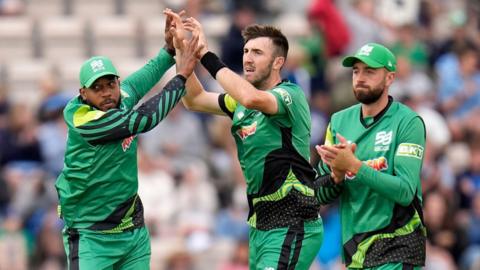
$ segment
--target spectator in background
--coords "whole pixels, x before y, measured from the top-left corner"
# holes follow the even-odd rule
[[[478,68],[478,50],[474,47],[467,46],[461,48],[455,53],[449,53],[440,58],[436,64],[436,70],[438,77],[438,83],[439,91],[438,100],[449,124],[454,140],[465,138],[465,132],[471,132],[475,134],[480,134],[480,128],[478,124],[480,121],[480,72]]]
[[[480,223],[480,191],[477,190],[474,194],[471,206],[471,208],[468,212],[468,218],[467,222],[466,227],[468,238],[469,247],[464,252],[460,262],[460,266],[464,269],[479,269],[480,263],[480,226],[477,225]]]
[[[38,135],[42,157],[45,162],[44,163],[45,170],[49,173],[51,177],[56,177],[61,171],[63,167],[63,161],[66,143],[58,143],[66,141],[67,133],[67,127],[63,119],[63,110],[71,97],[61,92],[58,80],[59,76],[53,69],[52,71],[42,76],[39,82],[42,95],[42,100],[40,103],[37,115],[38,115],[39,124]]]
[[[39,166],[43,160],[37,135],[37,123],[34,118],[32,111],[32,109],[25,104],[15,104],[8,110],[7,123],[7,127],[4,129],[0,129],[0,166],[15,162],[20,163],[28,167],[35,166]]]
[[[236,244],[232,255],[229,261],[221,265],[218,269],[219,270],[249,270],[249,261],[248,263],[249,255],[249,247],[248,240],[241,240],[236,243]]]
[[[146,154],[144,148],[145,142],[140,139],[140,146],[138,154],[138,176],[139,182],[138,193],[142,200],[144,208],[145,223],[151,236],[159,238],[171,235],[175,230],[174,217],[176,210],[175,182],[172,176],[166,171],[159,168],[153,158]]]
[[[188,250],[192,252],[200,252],[209,248],[211,244],[215,218],[215,213],[218,206],[216,191],[212,183],[206,164],[201,159],[188,164],[184,169],[179,179],[179,184],[176,193],[176,221],[175,223],[179,232],[185,236]]]
[[[428,230],[428,242],[437,248],[447,251],[450,256],[459,259],[466,244],[466,236],[464,231],[460,227],[458,223],[458,216],[453,211],[452,202],[447,199],[448,198],[437,190],[425,195],[424,211],[425,223]]]
[[[477,141],[469,144],[470,156],[469,165],[467,166],[466,171],[459,176],[459,187],[460,207],[466,209],[472,208],[476,206],[472,204],[475,196],[480,192],[480,145]]]
[[[282,71],[282,77],[288,79],[290,82],[298,84],[302,89],[307,99],[310,100],[311,96],[311,77],[309,73],[305,67],[307,63],[307,59],[308,55],[305,51],[303,47],[298,44],[293,44],[289,49],[289,56],[286,61],[285,65]]]
[[[420,4],[421,0],[386,0],[376,1],[377,5],[377,11],[380,20],[390,27],[396,27],[401,25],[412,24],[416,22],[420,8]],[[397,55],[395,51],[392,52]]]
[[[343,17],[342,13],[340,13],[332,0],[313,0],[310,4],[307,11],[309,19],[312,20],[312,24],[319,30],[322,35],[325,42],[326,55],[328,58],[341,55],[346,49],[349,44],[350,38],[350,34],[349,29]]]
[[[397,28],[397,40],[392,46],[392,51],[398,58],[403,57],[407,58],[410,63],[413,70],[419,70],[423,71],[427,68],[429,55],[428,55],[426,47],[420,40],[416,35],[416,30],[414,24],[405,24]]]
[[[391,32],[383,25],[382,25],[376,16],[375,11],[376,4],[375,0],[339,0],[339,6],[346,21],[351,34],[350,39],[349,46],[346,48],[345,53],[353,53],[364,44],[370,42],[376,42],[383,43],[390,38]]]
[[[236,7],[233,11],[233,20],[228,32],[226,36],[222,39],[221,46],[221,57],[225,64],[234,71],[239,73],[243,72],[242,56],[243,48],[243,38],[241,32],[246,26],[251,24],[255,22],[256,15],[252,7],[244,4]]]
[[[205,132],[199,119],[191,112],[185,110],[182,104],[174,108],[166,119],[157,127],[148,133],[141,135],[143,142],[143,150],[151,160],[155,162],[157,167],[161,168],[173,175],[180,173],[184,170],[185,165],[198,159],[205,159],[208,153],[207,142]],[[174,134],[174,136],[164,136],[164,134]]]
[[[407,98],[416,99],[417,101],[426,105],[432,105],[431,103],[434,97],[434,83],[426,73],[421,69],[417,69],[412,65],[411,59],[404,55],[402,55],[397,57],[397,66],[396,79],[390,89],[390,93],[395,99],[400,100]]]
[[[25,8],[24,2],[20,0],[0,0],[0,16],[13,16],[20,15],[24,12]]]

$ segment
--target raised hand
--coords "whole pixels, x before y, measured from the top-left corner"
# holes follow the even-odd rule
[[[178,14],[167,8],[163,12],[166,16],[165,36],[165,40],[168,45],[169,41],[173,49],[181,49],[183,41],[185,37],[185,30],[182,21],[182,16],[186,13],[183,10]]]
[[[185,29],[189,31],[193,34],[198,34],[199,38],[199,44],[203,45],[204,49],[200,52],[200,57],[204,55],[204,54],[208,52],[208,47],[207,40],[203,31],[202,25],[194,18],[193,17],[189,17],[184,21],[184,25]]]
[[[164,29],[165,35],[165,41],[167,50],[172,52],[175,51],[174,41],[173,39],[173,35],[170,30],[172,27],[175,28],[177,23],[174,19],[174,16],[170,15],[173,13],[179,16],[180,18],[185,15],[185,11],[183,9],[180,13],[176,14],[172,10],[168,8],[164,10],[164,14],[166,15],[165,26],[165,31]]]
[[[181,50],[176,50],[179,52],[176,57],[176,65],[177,73],[187,78],[191,75],[198,60],[199,52],[203,49],[203,45],[199,45],[198,42],[199,38],[198,35],[192,35],[191,39],[187,41],[188,40],[182,40],[181,44],[177,44],[181,47]],[[173,35],[177,35],[177,31],[171,29]]]

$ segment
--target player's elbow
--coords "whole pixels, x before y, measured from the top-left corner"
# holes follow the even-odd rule
[[[411,204],[415,195],[415,194],[411,193],[413,192],[407,191],[409,192],[403,192],[399,194],[403,194],[397,198],[396,202],[400,205],[404,207],[405,207]]]
[[[244,95],[239,102],[246,108],[249,109],[257,109],[259,103],[260,105],[261,101],[261,100],[257,95],[253,94],[254,95]]]

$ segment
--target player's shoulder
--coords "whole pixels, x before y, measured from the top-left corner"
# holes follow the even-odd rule
[[[394,110],[392,112],[396,117],[403,118],[413,119],[414,118],[418,118],[420,117],[417,112],[416,112],[406,105],[402,103],[397,101],[393,101]]]
[[[332,113],[332,119],[339,118],[350,117],[348,116],[357,115],[358,118],[358,115],[359,111],[361,108],[361,104],[359,103],[357,103],[334,113],[333,115]]]
[[[281,95],[287,93],[292,96],[300,96],[304,98],[305,98],[304,92],[300,86],[296,84],[286,80],[272,88],[270,91]]]
[[[64,112],[64,116],[75,113],[82,105],[85,105],[81,100],[79,95],[78,95],[69,100],[63,111]]]

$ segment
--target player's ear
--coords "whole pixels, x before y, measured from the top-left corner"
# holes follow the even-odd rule
[[[85,101],[86,101],[86,90],[83,86],[82,88],[79,88],[79,93],[81,97],[82,100]]]
[[[285,62],[285,57],[281,56],[276,56],[273,65],[273,69],[279,70],[284,66]]]
[[[388,72],[386,76],[386,82],[387,86],[389,86],[394,82],[396,75],[396,73],[394,72]]]

